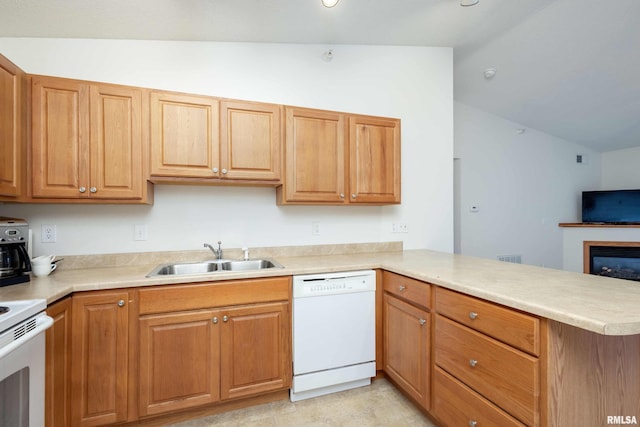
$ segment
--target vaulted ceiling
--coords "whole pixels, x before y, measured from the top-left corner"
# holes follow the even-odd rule
[[[456,100],[530,127],[600,151],[608,151],[640,145],[640,0],[481,0],[477,6],[461,7],[458,0],[342,0],[332,9],[323,8],[319,0],[0,0],[0,37],[102,38],[286,43],[403,45],[416,46],[449,46],[454,48],[454,87]],[[486,68],[496,68],[496,74],[490,81],[483,76]]]

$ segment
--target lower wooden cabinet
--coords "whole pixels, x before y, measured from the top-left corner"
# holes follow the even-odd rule
[[[221,401],[289,388],[291,381],[291,349],[290,278],[270,278],[215,283],[156,287],[140,291],[140,336],[139,413],[141,417],[166,413]]]
[[[47,315],[53,318],[54,323],[46,332],[45,403],[45,426],[50,427],[66,427],[70,425],[70,381],[71,359],[70,355],[71,349],[71,329],[72,325],[71,314],[71,298],[67,297],[47,307]]]
[[[71,367],[70,377],[71,415],[71,426],[89,426],[109,424],[126,421],[128,415],[129,321],[129,292],[120,290],[113,290],[74,294],[72,298]]]
[[[434,370],[434,397],[433,412],[436,417],[443,422],[445,426],[490,426],[513,427],[524,427],[524,425],[456,379],[436,366]]]
[[[203,310],[147,316],[140,318],[140,416],[154,415],[216,402],[286,388],[290,384],[289,361],[289,306],[286,301],[209,310]]]
[[[385,363],[384,368],[386,375],[392,380],[424,408],[429,408],[430,334],[430,314],[387,294],[384,298],[384,359]]]
[[[214,402],[220,400],[219,382],[220,338],[219,315],[217,311],[205,310],[204,311],[173,313],[145,317],[140,320],[140,416],[154,415]]]
[[[518,425],[537,426],[545,425],[541,411],[541,385],[545,362],[540,360],[541,356],[540,319],[525,313],[436,286],[434,324],[434,392],[433,399],[434,413],[444,425],[487,425],[514,426]]]
[[[226,309],[222,310],[223,324],[221,328],[220,350],[221,356],[220,364],[221,396],[223,400],[253,395],[264,392],[288,388],[291,381],[290,311],[288,302],[274,302],[276,303],[260,304]]]
[[[383,284],[385,292],[383,299],[383,325],[384,369],[385,373],[391,380],[424,409],[430,409],[431,335],[431,314],[429,313],[431,285],[407,277],[387,272],[383,272]]]
[[[291,383],[291,277],[271,278],[110,290],[78,293],[49,306],[47,312],[54,320],[54,325],[47,331],[46,358],[46,427],[91,426],[130,423],[144,418],[223,401],[287,390]]]

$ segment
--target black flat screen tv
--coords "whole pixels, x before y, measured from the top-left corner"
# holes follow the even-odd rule
[[[586,191],[582,192],[582,223],[588,223],[621,224],[635,224],[640,223],[640,190],[612,190],[610,191]]]

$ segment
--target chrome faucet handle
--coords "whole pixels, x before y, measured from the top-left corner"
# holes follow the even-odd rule
[[[221,241],[218,241],[218,249],[216,249],[211,245],[207,243],[204,243],[204,247],[206,247],[210,249],[213,252],[217,259],[222,259],[223,255],[223,252],[221,246]]]
[[[244,255],[244,257],[243,257],[245,261],[248,260],[249,260],[249,249],[248,247],[244,247],[242,248]]]

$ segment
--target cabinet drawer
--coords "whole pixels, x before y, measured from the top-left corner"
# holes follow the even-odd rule
[[[440,369],[436,367],[434,371],[434,379],[433,383],[434,391],[433,413],[445,426],[470,426],[474,425],[481,426],[522,427],[525,426],[494,405]]]
[[[438,287],[436,291],[436,311],[440,314],[493,337],[510,345],[537,356],[540,350],[540,332],[539,319],[523,313],[469,296]]]
[[[383,275],[384,290],[399,297],[408,301],[426,308],[431,308],[431,285],[408,277],[385,271]]]
[[[277,277],[273,278],[252,279],[177,285],[166,285],[139,289],[139,315],[201,309],[226,306],[290,300],[291,288],[291,277]]]
[[[436,364],[521,421],[529,425],[535,425],[538,418],[539,402],[539,363],[537,359],[482,334],[439,315],[436,315],[435,340],[435,360]]]

